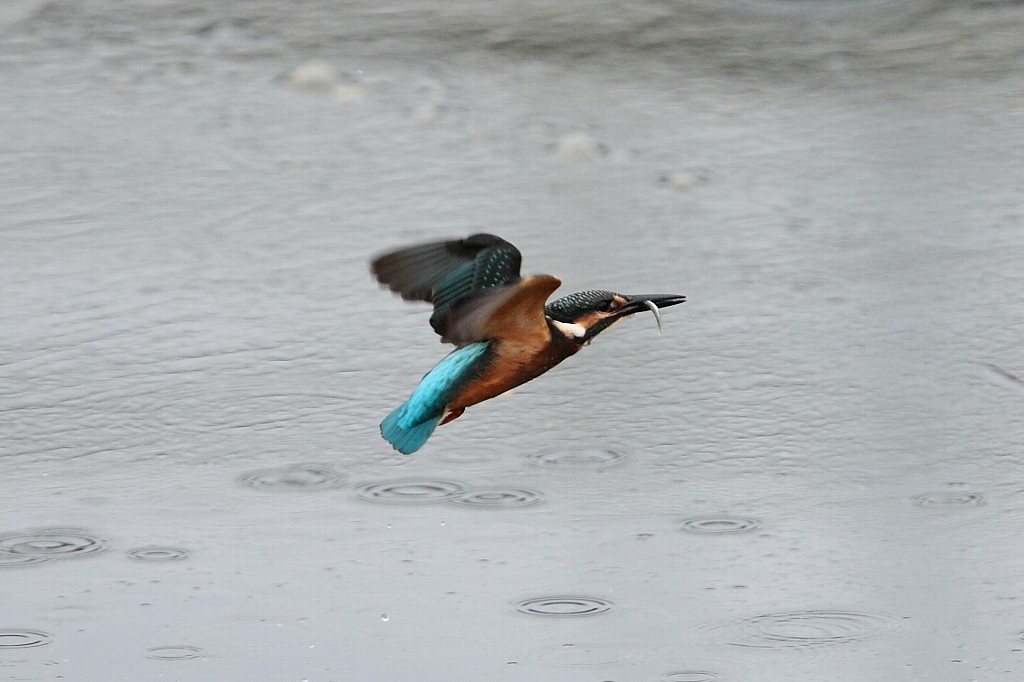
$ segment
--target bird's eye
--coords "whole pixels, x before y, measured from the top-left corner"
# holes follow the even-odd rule
[[[603,312],[609,311],[612,307],[612,302],[609,298],[601,301],[597,305],[597,310]]]

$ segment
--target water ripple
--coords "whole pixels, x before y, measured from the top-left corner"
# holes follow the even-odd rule
[[[21,533],[0,535],[0,567],[24,566],[44,562],[48,560],[76,558],[102,553],[108,549],[107,541],[95,536],[85,530],[76,528],[43,528]]]
[[[930,508],[949,508],[982,506],[986,503],[982,494],[963,491],[943,491],[916,496],[912,501],[915,506]]]
[[[719,675],[713,672],[707,671],[691,671],[690,670],[673,672],[669,673],[660,678],[660,682],[713,682],[719,679]]]
[[[174,547],[154,546],[147,546],[129,550],[126,555],[131,559],[141,561],[152,561],[156,562],[179,561],[184,560],[189,558],[190,554],[189,550]]]
[[[43,632],[32,630],[4,629],[0,629],[0,650],[4,650],[28,648],[46,645],[52,641],[52,636]]]
[[[49,557],[35,556],[15,553],[4,550],[0,550],[0,568],[13,568],[31,566],[50,561]]]
[[[394,480],[370,482],[356,486],[354,490],[355,496],[360,500],[378,503],[395,504],[428,504],[446,501],[462,492],[466,489],[463,484],[451,481],[428,479],[398,479]]]
[[[614,607],[612,602],[600,598],[584,596],[549,596],[545,597],[536,597],[519,602],[516,606],[516,610],[524,614],[551,617],[573,617],[597,615],[611,611]]]
[[[166,646],[154,647],[147,649],[146,658],[157,660],[185,660],[198,658],[203,655],[203,650],[199,647],[183,645],[177,646]]]
[[[262,490],[285,491],[304,491],[341,488],[346,485],[345,477],[334,470],[330,464],[314,463],[301,463],[287,466],[250,471],[238,477],[238,481],[245,486]]]
[[[455,495],[445,500],[451,504],[477,509],[504,509],[536,505],[544,501],[544,494],[535,490],[516,488],[490,488],[486,489],[473,489]]]
[[[535,466],[571,469],[602,470],[622,465],[629,460],[629,455],[614,450],[589,449],[585,450],[563,450],[539,452],[528,455],[527,460]]]
[[[737,646],[756,648],[799,648],[853,642],[879,635],[894,627],[894,621],[888,617],[849,611],[809,610],[803,611],[766,614],[747,619],[737,624],[739,631],[730,643]]]
[[[722,515],[720,516],[708,516],[696,517],[684,520],[680,527],[682,531],[698,534],[735,534],[756,531],[760,526],[760,522],[753,518]]]

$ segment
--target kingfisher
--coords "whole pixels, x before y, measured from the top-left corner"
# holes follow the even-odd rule
[[[443,342],[457,346],[424,376],[409,398],[385,418],[379,427],[382,435],[399,453],[410,454],[422,447],[437,426],[456,420],[466,409],[534,379],[591,343],[598,334],[637,312],[651,310],[661,331],[660,309],[686,302],[683,295],[627,295],[605,290],[585,290],[545,303],[562,282],[552,275],[520,276],[521,253],[514,245],[497,236],[480,233],[462,239],[430,242],[381,253],[370,262],[374,278],[407,301],[424,301],[434,305],[430,323]]]

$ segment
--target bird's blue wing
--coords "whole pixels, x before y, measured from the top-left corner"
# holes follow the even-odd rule
[[[486,353],[490,346],[490,342],[475,342],[457,349],[443,359],[425,375],[408,400],[386,417],[380,425],[381,435],[393,445],[396,450],[408,454],[418,450],[427,440],[442,418],[445,407],[467,380],[476,375],[482,363],[486,362]]]

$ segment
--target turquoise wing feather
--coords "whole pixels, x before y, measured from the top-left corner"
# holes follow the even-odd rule
[[[454,305],[460,301],[489,289],[518,280],[521,261],[521,256],[517,248],[506,242],[500,242],[480,251],[472,261],[456,268],[434,286],[432,300],[434,311],[430,321],[433,328],[443,336],[448,314]]]
[[[381,434],[398,451],[408,455],[423,446],[441,420],[445,407],[463,385],[466,379],[474,375],[490,346],[490,342],[480,340],[457,349],[448,355],[424,376],[407,401],[397,408],[383,420],[380,426]]]
[[[476,234],[465,239],[435,242],[404,248],[379,255],[370,265],[376,279],[407,300],[420,300],[429,302],[435,307],[429,323],[443,340],[447,340],[449,328],[458,321],[458,305],[494,288],[519,282],[520,277],[521,253],[514,245],[496,236],[485,234]]]

